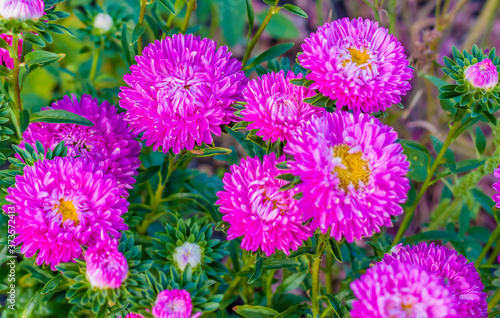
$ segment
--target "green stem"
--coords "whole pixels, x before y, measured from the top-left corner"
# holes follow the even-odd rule
[[[266,298],[267,300],[266,305],[267,307],[271,307],[272,305],[273,294],[272,289],[272,283],[275,271],[276,270],[269,270],[266,282]]]
[[[492,299],[488,302],[488,311],[491,311],[496,305],[500,300],[500,288],[499,291],[498,289]]]
[[[492,253],[488,259],[487,261],[487,265],[492,265],[498,257],[500,253],[500,241],[497,241],[497,243]]]
[[[446,139],[433,164],[428,172],[425,180],[412,205],[408,209],[395,237],[392,246],[396,245],[400,241],[412,220],[415,212],[416,207],[430,185],[432,178],[445,154],[446,151],[453,140],[458,129],[461,121],[457,120],[452,126],[449,131]]]
[[[189,24],[190,18],[192,14],[192,13],[196,8],[197,7],[196,0],[189,0],[188,4],[187,5],[187,9],[185,17],[182,28],[181,29],[182,33],[184,33],[185,34]]]
[[[322,25],[323,23],[323,13],[322,0],[317,0],[316,3],[317,19],[318,25]]]
[[[474,264],[477,269],[481,263],[481,262],[486,255],[490,248],[493,243],[496,239],[500,233],[500,226],[498,223],[495,229],[490,236],[487,243],[486,244],[478,258],[475,262]]]
[[[333,294],[332,281],[332,272],[333,260],[333,256],[329,251],[326,255],[326,259],[325,276],[325,285],[326,293],[329,294]]]
[[[98,64],[100,55],[101,49],[103,43],[101,39],[101,45],[95,49],[94,53],[93,60],[90,72],[89,79],[91,83],[93,83],[95,78]]]
[[[242,68],[244,69],[257,42],[270,21],[273,15],[279,12],[280,8],[278,6],[279,0],[276,0],[275,5],[270,7],[268,12],[263,22],[256,33],[246,50],[242,61]]]
[[[141,2],[141,7],[139,19],[138,23],[141,25],[143,25],[144,20],[146,11],[147,4],[147,0],[140,0]],[[139,38],[137,43],[138,47],[138,55],[141,55],[142,53],[142,34]]]
[[[184,0],[176,0],[174,7],[176,11],[177,12],[181,11],[181,10],[184,5]],[[175,19],[175,15],[174,14],[170,14],[167,21],[167,27],[170,28],[171,28],[172,23],[174,20]]]
[[[454,200],[454,202],[446,209],[444,213],[442,213],[439,217],[429,224],[427,231],[432,231],[437,229],[447,220],[453,212],[457,210],[457,206],[461,208],[462,204],[462,200]]]
[[[11,84],[13,88],[14,97],[14,101],[16,106],[19,111],[19,115],[23,112],[22,99],[21,101],[19,81],[20,64],[18,52],[19,48],[19,38],[18,34],[13,34],[12,43],[13,49],[9,52],[11,52],[11,56],[13,60],[13,76]],[[18,116],[18,124],[20,124],[20,116]]]
[[[322,257],[326,248],[326,244],[324,244],[325,235],[321,234],[318,240],[318,251],[316,256],[313,262],[311,270],[312,272],[312,303],[313,317],[317,317],[320,313],[319,297],[319,293],[320,277],[319,278]]]

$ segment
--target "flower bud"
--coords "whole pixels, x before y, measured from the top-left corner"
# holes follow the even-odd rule
[[[176,248],[173,257],[174,261],[181,271],[184,271],[185,268],[189,263],[193,269],[197,267],[201,262],[202,258],[202,253],[201,249],[199,245],[194,243],[187,242],[182,245]]]
[[[108,32],[113,26],[113,20],[111,16],[105,13],[100,13],[98,14],[97,14],[94,20],[94,28],[100,31],[101,34]]]
[[[180,290],[174,289],[172,290],[162,290],[157,297],[155,304],[152,309],[152,313],[155,318],[194,318],[199,317],[202,313],[198,313],[192,316],[191,316],[193,307],[191,301],[191,296],[189,292],[185,290]]]
[[[44,0],[0,0],[0,16],[7,20],[14,19],[19,21],[32,20],[37,20],[44,15]]]
[[[486,59],[481,62],[479,62],[470,66],[465,69],[464,74],[466,79],[473,87],[486,90],[493,88],[498,85],[498,72],[496,67],[490,59]]]
[[[95,246],[88,249],[85,254],[85,260],[87,264],[87,278],[92,287],[102,289],[112,288],[115,289],[120,287],[123,281],[127,278],[128,272],[128,265],[127,260],[121,252],[117,250],[118,240],[108,238],[99,242]]]

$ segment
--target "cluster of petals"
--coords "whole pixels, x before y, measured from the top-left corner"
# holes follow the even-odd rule
[[[486,59],[482,61],[469,66],[465,69],[464,74],[466,80],[472,87],[487,90],[489,90],[497,86],[499,82],[499,73],[496,67],[490,59]]]
[[[413,77],[413,69],[408,67],[409,63],[404,52],[404,48],[398,40],[383,27],[379,27],[377,22],[369,20],[343,18],[324,25],[309,37],[302,46],[303,52],[298,58],[301,65],[310,71],[305,78],[314,82],[310,87],[335,100],[338,108],[346,107],[350,110],[360,111],[368,113],[384,111],[393,104],[401,103],[401,95],[405,95],[410,88],[409,80]]]
[[[223,176],[224,191],[217,192],[219,199],[216,204],[220,205],[220,212],[224,214],[221,220],[229,222],[228,239],[233,239],[242,236],[241,247],[246,250],[253,251],[262,250],[268,257],[279,249],[288,255],[291,250],[297,250],[313,233],[309,226],[302,224],[302,212],[293,196],[298,193],[294,188],[280,192],[280,188],[289,182],[275,178],[290,171],[286,170],[281,170],[276,167],[277,164],[284,161],[284,155],[278,158],[273,154],[264,156],[262,162],[258,157],[243,159],[239,165],[232,165],[229,172]]]
[[[81,245],[93,246],[106,235],[120,238],[120,231],[127,230],[128,226],[123,222],[122,215],[127,212],[128,204],[127,200],[122,196],[123,190],[118,187],[115,177],[105,171],[96,163],[88,158],[57,157],[52,160],[36,161],[33,166],[25,166],[23,175],[17,176],[15,186],[8,189],[8,194],[5,199],[13,204],[6,207],[6,211],[14,211],[17,237],[13,240],[15,245],[22,244],[20,251],[28,258],[36,255],[36,264],[41,265],[45,263],[55,270],[55,266],[62,262],[69,262],[82,255]]]
[[[13,68],[14,62],[8,49],[2,48],[0,48],[0,64],[3,65],[8,68],[11,69]],[[0,38],[7,42],[8,45],[11,46],[13,45],[13,37],[12,35],[4,34],[0,34]],[[19,39],[18,46],[18,54],[19,58],[21,58],[22,52],[23,39]]]
[[[155,318],[196,318],[201,316],[201,312],[192,315],[193,308],[192,303],[191,296],[189,292],[185,290],[171,289],[173,290],[164,290],[159,293],[152,309],[152,313]]]
[[[175,154],[184,149],[191,150],[197,145],[210,144],[213,140],[212,134],[221,136],[221,126],[237,119],[234,114],[235,110],[232,106],[236,101],[243,101],[242,91],[248,82],[241,68],[241,62],[231,57],[226,46],[217,47],[217,43],[209,39],[204,39],[190,35],[177,34],[151,44],[143,50],[143,54],[136,57],[137,65],[130,66],[131,73],[123,77],[128,86],[121,87],[120,98],[120,106],[127,110],[126,118],[137,133],[143,133],[142,138],[155,151],[160,148],[165,153],[172,149]]]
[[[0,16],[4,19],[8,20],[13,19],[20,21],[31,20],[37,20],[43,16],[44,12],[45,4],[43,0],[0,0]]]
[[[318,117],[313,117],[309,123],[304,123],[301,128],[286,145],[285,152],[293,156],[293,160],[287,161],[292,174],[300,177],[301,183],[297,185],[297,190],[303,194],[297,203],[305,221],[311,219],[311,227],[325,233],[329,232],[337,241],[345,237],[348,242],[370,236],[380,231],[381,226],[392,226],[391,217],[400,215],[403,211],[401,204],[405,202],[410,185],[407,176],[409,165],[401,145],[397,141],[397,133],[390,127],[381,123],[377,118],[362,113],[354,114],[343,111],[338,111]]]

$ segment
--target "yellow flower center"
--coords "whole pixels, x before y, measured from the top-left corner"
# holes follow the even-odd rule
[[[334,168],[334,172],[336,172],[339,179],[340,180],[339,187],[347,191],[348,191],[347,187],[352,183],[357,191],[359,187],[359,180],[366,184],[368,183],[371,172],[369,168],[368,161],[362,159],[362,152],[349,153],[350,147],[344,144],[340,144],[333,147],[335,157],[341,158],[343,164],[346,168],[338,166]]]
[[[369,54],[368,54],[367,50],[359,51],[358,49],[352,48],[347,49],[350,53],[351,57],[351,61],[359,66],[360,65],[366,64],[370,58]],[[345,60],[343,64],[344,68],[349,62],[349,60]]]
[[[69,219],[73,221],[75,226],[79,225],[78,215],[76,211],[76,209],[72,201],[65,201],[64,199],[60,199],[59,204],[59,212],[62,216],[63,218],[62,222],[64,223],[65,221]]]

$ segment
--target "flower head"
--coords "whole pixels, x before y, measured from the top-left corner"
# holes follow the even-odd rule
[[[74,124],[38,123],[31,123],[23,134],[23,141],[35,147],[36,141],[40,141],[46,149],[52,149],[63,140],[68,150],[68,156],[78,156],[87,157],[95,161],[108,172],[114,175],[122,188],[131,188],[135,181],[134,175],[138,174],[137,169],[140,165],[139,157],[141,146],[140,142],[134,139],[138,136],[130,131],[127,123],[123,118],[123,114],[117,114],[117,108],[105,101],[99,105],[97,99],[85,94],[79,99],[73,95],[71,97],[66,96],[61,100],[54,102],[51,107],[46,107],[41,110],[56,109],[65,110],[82,116],[94,123],[92,127]]]
[[[487,317],[487,304],[486,300],[487,294],[483,292],[484,286],[481,281],[480,277],[473,263],[469,263],[466,258],[458,254],[455,250],[451,250],[443,246],[432,244],[421,243],[415,246],[406,246],[402,248],[397,252],[392,254],[386,254],[382,261],[389,264],[402,262],[419,265],[426,270],[431,272],[444,279],[447,285],[452,290],[453,294],[457,299],[457,310],[460,317]]]
[[[409,80],[413,77],[413,70],[409,68],[404,49],[400,42],[384,28],[378,26],[378,23],[360,18],[351,20],[344,18],[324,25],[318,28],[318,31],[307,38],[302,46],[303,52],[298,58],[301,65],[311,71],[305,78],[315,81],[309,89],[315,89],[334,100],[338,108],[345,106],[350,110],[360,111],[370,113],[384,110],[393,104],[397,104],[410,88]]]
[[[121,216],[127,212],[128,203],[126,199],[122,197],[123,190],[117,187],[117,182],[113,175],[105,172],[98,164],[86,158],[57,157],[52,160],[36,161],[33,166],[25,166],[23,175],[17,176],[15,186],[8,189],[6,200],[12,203],[17,214],[15,218],[17,236],[13,242],[17,245],[22,244],[21,251],[28,258],[38,253],[36,260],[37,265],[48,264],[54,271],[56,265],[62,262],[69,262],[82,254],[81,245],[93,246],[107,234],[114,237],[120,237],[120,232],[128,228]]]
[[[395,262],[391,264],[379,263],[369,269],[357,280],[351,283],[351,287],[357,299],[353,303],[353,308],[349,314],[354,318],[386,318],[390,317],[407,318],[427,317],[432,318],[454,318],[463,317],[458,315],[456,310],[457,300],[448,286],[444,283],[443,279],[419,266],[402,262]]]
[[[247,104],[241,112],[244,121],[251,122],[247,129],[258,129],[256,134],[266,140],[270,139],[272,143],[278,140],[285,141],[289,139],[291,135],[295,133],[302,123],[309,121],[312,115],[322,113],[324,108],[316,107],[303,102],[303,98],[313,97],[316,93],[307,87],[297,86],[289,82],[296,78],[302,78],[302,74],[296,75],[290,71],[286,75],[282,70],[278,73],[273,73],[265,74],[260,78],[251,81],[243,92]]]
[[[183,245],[176,247],[174,252],[173,259],[176,264],[182,272],[185,268],[189,263],[194,270],[201,262],[202,258],[202,252],[201,248],[198,244],[187,242],[186,241]]]
[[[95,16],[94,21],[94,28],[98,30],[99,30],[100,33],[106,33],[113,27],[114,23],[114,22],[111,16],[105,13],[99,13]]]
[[[44,9],[45,5],[43,0],[0,0],[0,16],[4,19],[8,20],[13,19],[20,21],[31,20],[37,20],[44,15]]]
[[[11,56],[9,50],[2,48],[0,48],[0,64],[5,66],[10,69],[14,68],[13,67],[14,61]],[[0,34],[1,38],[6,41],[9,46],[12,46],[13,37],[12,35],[4,34]],[[21,58],[23,41],[22,39],[19,39],[18,47],[18,51],[19,59]]]
[[[160,146],[165,153],[171,149],[177,154],[184,149],[192,150],[197,145],[212,143],[212,134],[221,135],[221,125],[227,124],[236,119],[232,105],[237,101],[243,101],[242,91],[247,82],[239,61],[233,59],[225,46],[217,48],[216,42],[191,35],[178,34],[151,44],[143,50],[143,55],[136,57],[137,65],[131,66],[131,74],[124,75],[124,79],[128,86],[121,87],[120,106],[126,109],[126,118],[137,133],[144,133],[142,137],[147,146],[153,145],[155,152]]]
[[[497,68],[490,59],[486,59],[470,66],[465,69],[464,74],[466,80],[472,87],[487,90],[489,90],[497,86],[499,81],[498,80],[499,78]]]
[[[193,308],[191,300],[191,296],[189,292],[184,290],[171,289],[173,290],[164,290],[159,293],[155,302],[155,304],[152,310],[152,313],[155,318],[195,318],[201,316],[201,313],[199,313],[192,315]]]
[[[392,226],[391,216],[400,215],[403,211],[400,205],[406,201],[410,181],[406,176],[409,166],[400,144],[396,143],[397,133],[390,127],[383,124],[376,118],[365,114],[354,114],[343,111],[338,111],[313,118],[310,123],[304,124],[294,137],[289,142],[285,148],[285,152],[295,157],[288,164],[293,175],[299,176],[302,182],[296,188],[304,194],[297,204],[304,213],[304,221],[312,219],[311,225],[313,229],[319,228],[324,234],[330,231],[330,235],[339,241],[344,236],[349,243],[364,236],[370,236],[379,231],[381,226]]]
[[[128,265],[127,260],[122,253],[118,251],[118,240],[106,237],[101,241],[97,242],[94,246],[88,248],[85,254],[85,260],[87,265],[86,276],[92,287],[102,289],[112,288],[113,289],[119,288],[128,275]]]
[[[129,313],[129,315],[128,313],[126,317],[123,318],[145,318],[145,317],[139,314],[135,313]],[[123,317],[118,317],[121,318]]]
[[[280,188],[288,182],[274,178],[290,171],[276,169],[276,164],[285,160],[284,156],[277,159],[275,154],[265,155],[262,162],[258,157],[243,159],[239,165],[230,166],[231,173],[226,173],[223,178],[224,190],[217,193],[219,200],[215,203],[220,205],[220,212],[224,214],[222,220],[230,224],[228,231],[228,239],[234,239],[243,235],[241,246],[244,250],[256,251],[260,248],[268,257],[277,250],[281,250],[288,255],[291,249],[295,250],[312,235],[312,230],[307,226],[302,224],[302,213],[293,197],[297,192],[293,189],[280,192]]]

